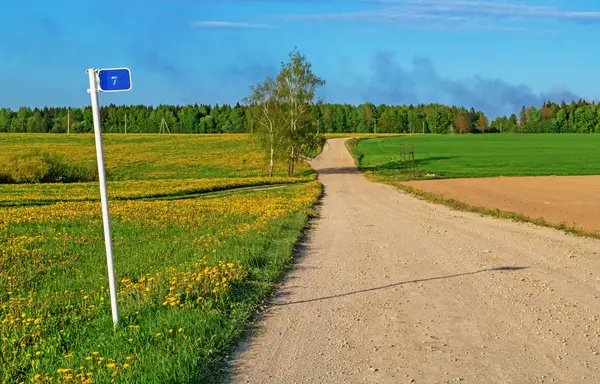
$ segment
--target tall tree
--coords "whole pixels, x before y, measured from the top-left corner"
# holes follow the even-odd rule
[[[271,78],[267,78],[264,83],[251,87],[251,94],[244,101],[249,107],[247,115],[256,127],[254,134],[258,142],[267,153],[269,160],[269,176],[272,177],[274,173],[275,161],[278,158],[285,157],[285,146],[287,137],[284,131],[284,125],[285,123],[282,109],[279,100],[277,83]]]
[[[0,108],[0,132],[9,132],[11,124],[12,114],[10,109],[6,108],[2,108],[1,110]]]
[[[455,127],[455,132],[459,134],[461,134],[470,133],[471,129],[471,123],[468,112],[464,111],[457,114],[454,125]]]
[[[481,133],[485,133],[489,128],[489,123],[488,119],[485,115],[481,115],[479,119],[477,121],[477,128]]]
[[[279,101],[283,109],[286,122],[287,140],[288,146],[287,153],[289,158],[288,165],[288,175],[292,175],[296,164],[303,152],[309,151],[318,143],[314,140],[311,109],[315,101],[317,89],[325,85],[325,81],[313,73],[311,63],[307,61],[305,56],[295,49],[289,55],[289,62],[281,64],[281,70],[276,79],[278,90]]]

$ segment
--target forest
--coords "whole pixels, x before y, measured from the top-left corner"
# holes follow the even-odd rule
[[[318,103],[312,107],[315,131],[324,133],[474,133],[600,133],[600,105],[580,100],[569,103],[546,102],[540,108],[524,106],[518,114],[498,117],[491,122],[482,111],[438,104],[393,106],[364,103],[360,105]],[[131,106],[106,105],[101,108],[102,129],[108,133],[159,133],[162,126],[172,133],[252,133],[255,128],[251,119],[246,118],[250,107],[239,103],[234,106],[226,105],[191,105],[183,106],[161,105],[156,107],[139,105]],[[88,133],[93,131],[93,121],[91,107],[78,108],[56,107],[34,108],[22,107],[16,111],[5,108],[0,109],[0,132],[41,133]]]

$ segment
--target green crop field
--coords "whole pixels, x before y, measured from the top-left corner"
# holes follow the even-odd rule
[[[108,184],[121,325],[113,331],[98,188],[98,183],[0,184],[0,382],[12,383],[41,381],[91,383],[209,383],[223,380],[228,350],[243,334],[251,322],[254,309],[271,290],[292,258],[292,248],[321,193],[321,187],[303,164],[301,172],[308,176],[267,178],[264,157],[250,146],[248,136],[107,136],[107,166],[114,177]],[[62,153],[74,162],[94,162],[93,137],[85,135],[0,135],[0,153],[4,156],[33,148]],[[201,192],[279,183],[278,189],[236,191],[206,195]]]
[[[497,135],[489,134],[485,135],[407,136],[361,140],[353,148],[353,153],[359,162],[361,169],[385,177],[399,177],[399,154],[402,144],[412,144],[418,168],[424,174],[430,174],[440,178],[461,178],[507,176],[578,175],[600,175],[600,135],[576,134],[563,134]]]

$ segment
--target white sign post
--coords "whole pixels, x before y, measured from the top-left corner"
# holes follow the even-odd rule
[[[131,90],[131,79],[129,69],[125,69],[104,70],[88,69],[87,72],[89,76],[90,88],[88,91],[91,95],[91,102],[93,114],[96,149],[101,199],[105,242],[107,260],[109,283],[112,317],[115,328],[119,321],[116,283],[113,259],[108,200],[107,191],[101,128],[100,119],[100,111],[98,97],[98,92],[110,92],[127,91]]]

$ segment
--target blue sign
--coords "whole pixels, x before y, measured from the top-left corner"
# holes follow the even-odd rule
[[[131,73],[129,68],[117,68],[115,69],[103,69],[99,70],[98,74],[99,80],[99,92],[117,92],[130,91],[132,87],[131,77]]]

